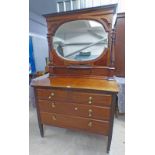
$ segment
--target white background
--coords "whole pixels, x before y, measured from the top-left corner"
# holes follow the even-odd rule
[[[126,0],[126,46],[126,119],[126,155],[151,155],[155,154],[154,142],[155,136],[155,82],[155,75],[154,77],[155,69],[155,38],[154,40],[155,32],[155,28],[154,5],[149,0],[147,1],[135,0],[137,1]],[[6,0],[1,2],[0,9],[0,17],[1,21],[0,30],[0,39],[1,37],[0,50],[1,57],[0,64],[0,69],[1,73],[0,78],[1,83],[0,86],[0,120],[1,124],[0,129],[0,139],[1,143],[0,154],[4,155],[25,155],[29,154],[29,94],[28,96],[29,80],[28,72],[29,70],[28,56],[29,36],[29,6],[28,1],[15,0],[13,1]]]

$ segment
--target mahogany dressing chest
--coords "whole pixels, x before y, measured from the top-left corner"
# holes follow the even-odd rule
[[[38,120],[41,136],[44,137],[43,125],[50,125],[65,128],[85,131],[104,135],[108,137],[107,152],[109,152],[111,143],[114,117],[115,106],[119,89],[117,82],[113,78],[115,69],[114,40],[114,17],[117,5],[114,4],[105,6],[60,13],[56,13],[44,15],[46,18],[48,29],[48,34],[47,34],[49,49],[49,55],[50,61],[49,66],[49,77],[34,81],[33,81],[32,85],[34,88]]]

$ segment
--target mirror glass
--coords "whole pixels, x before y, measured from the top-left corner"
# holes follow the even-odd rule
[[[101,55],[105,48],[107,48],[108,44],[108,34],[105,30],[101,23],[91,20],[75,20],[77,21],[73,21],[65,23],[58,28],[53,39],[53,45],[58,55],[64,58],[69,60],[80,61],[86,61],[95,59]]]

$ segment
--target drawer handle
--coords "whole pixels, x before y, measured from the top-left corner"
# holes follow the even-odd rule
[[[51,95],[52,96],[56,95],[52,92]]]
[[[92,117],[92,109],[89,109],[88,113],[89,111],[89,115],[87,116]]]
[[[53,102],[52,104],[52,108],[55,108],[55,104]]]
[[[92,104],[92,101],[88,101],[89,104]]]
[[[92,100],[92,97],[90,95],[89,100]]]
[[[51,96],[47,97],[50,99],[51,99]]]
[[[88,125],[90,127],[92,127],[92,122],[89,122]]]
[[[56,116],[52,116],[52,118],[55,122],[56,119]]]
[[[78,107],[75,107],[74,110],[77,111],[78,109]]]

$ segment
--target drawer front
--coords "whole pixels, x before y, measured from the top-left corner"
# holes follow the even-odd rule
[[[64,103],[56,101],[40,100],[39,101],[39,107],[41,112],[56,113],[61,114],[65,114],[69,115],[78,116],[84,117],[97,119],[104,120],[110,120],[110,116],[111,108],[109,107],[100,107],[89,105],[76,104],[70,103]]]
[[[76,92],[72,92],[70,99],[72,101],[81,104],[79,103],[83,103],[89,105],[104,106],[110,106],[112,102],[112,96],[110,95],[104,94],[90,93]]]
[[[41,113],[41,121],[43,124],[52,125],[60,127],[67,128],[83,130],[91,132],[99,133],[101,134],[108,135],[110,125],[108,121],[102,121],[90,119],[85,118],[77,117],[70,116],[57,114],[51,113]]]
[[[50,89],[39,89],[38,88],[37,93],[39,99],[50,100],[54,100],[63,101],[67,100],[69,92],[64,90],[60,90]]]
[[[83,92],[71,91],[63,90],[47,89],[39,89],[37,90],[38,98],[41,99],[42,99],[54,101],[67,101],[75,103],[91,105],[102,106],[110,106],[112,102],[112,96],[107,94],[90,93]]]

